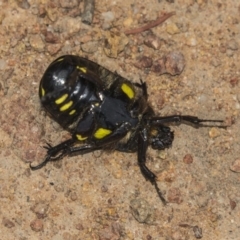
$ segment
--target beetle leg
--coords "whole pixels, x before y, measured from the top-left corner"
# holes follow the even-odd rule
[[[221,120],[215,120],[203,119],[199,119],[199,118],[195,116],[185,115],[171,115],[173,116],[158,117],[154,117],[150,119],[150,124],[156,126],[166,123],[174,122],[175,123],[180,123],[185,122],[193,124],[199,126],[207,126],[211,127],[211,125],[205,125],[201,123],[206,122],[212,122],[212,123],[216,122],[221,123],[225,121]]]
[[[38,165],[34,166],[30,165],[31,170],[36,170],[42,168],[47,162],[52,161],[58,160],[68,153],[70,146],[74,144],[75,140],[73,139],[69,139],[53,147],[49,144],[47,142],[47,146],[44,146],[45,149],[47,149],[47,153],[46,157],[43,162]]]
[[[107,136],[104,138],[93,143],[82,145],[78,147],[71,147],[76,141],[74,138],[67,140],[53,147],[49,144],[43,148],[45,148],[48,150],[47,155],[44,161],[38,165],[33,167],[30,163],[30,166],[31,170],[36,170],[42,168],[47,162],[52,161],[56,161],[60,159],[66,155],[71,154],[78,152],[82,154],[88,153],[93,151],[98,150],[109,144],[114,143],[118,141],[124,137],[127,133],[130,127],[130,124],[126,122],[121,125],[110,134],[112,135]]]
[[[147,129],[145,128],[139,132],[138,147],[138,163],[141,171],[144,177],[151,182],[154,186],[160,199],[161,199],[164,204],[166,204],[166,201],[161,192],[157,184],[156,179],[156,175],[152,172],[148,168],[146,165],[146,153],[148,146],[148,142]]]

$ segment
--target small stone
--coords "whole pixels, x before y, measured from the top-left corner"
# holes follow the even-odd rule
[[[69,0],[67,1],[65,0],[61,0],[59,1],[62,8],[73,8],[78,7],[79,1],[77,0]]]
[[[50,55],[54,55],[60,51],[62,47],[62,44],[51,44],[47,45],[47,50]]]
[[[46,217],[47,215],[48,210],[49,206],[47,204],[43,203],[39,203],[35,204],[32,208],[31,206],[31,209],[36,215],[38,219],[41,219]]]
[[[234,210],[235,209],[237,204],[236,205],[236,201],[233,201],[231,198],[230,200],[230,204],[231,210]]]
[[[188,46],[193,47],[197,45],[198,43],[196,38],[194,37],[188,37],[186,43]]]
[[[29,9],[30,5],[28,1],[26,0],[17,0],[18,4],[19,7],[23,9]]]
[[[46,16],[47,12],[44,5],[42,3],[39,7],[38,13],[39,11],[38,15],[39,13],[39,17],[44,18]]]
[[[81,48],[83,52],[92,53],[96,52],[97,51],[99,46],[99,42],[97,41],[91,41],[89,42],[88,42],[81,44]]]
[[[64,33],[69,35],[69,34],[71,35],[80,31],[81,27],[81,22],[80,18],[73,18],[66,16],[64,16],[58,20],[54,26],[54,30],[55,32]]]
[[[114,14],[113,12],[109,11],[108,12],[104,12],[101,14],[104,20],[104,22],[111,22],[115,19]]]
[[[210,63],[211,63],[212,66],[217,67],[221,65],[222,63],[220,59],[218,58],[213,58]]]
[[[210,129],[209,133],[209,137],[213,139],[219,136],[220,136],[220,132],[218,128],[214,127]]]
[[[230,49],[228,49],[226,50],[226,54],[228,57],[232,57],[234,55],[234,51]]]
[[[4,59],[0,59],[0,70],[4,70],[6,67],[6,61]]]
[[[160,75],[166,73],[166,69],[165,65],[166,59],[164,56],[163,58],[159,59],[155,61],[154,61],[153,65],[151,69],[152,71],[159,74]]]
[[[229,80],[231,81],[229,81],[232,87],[236,87],[238,85],[239,79],[236,77],[234,77]]]
[[[81,223],[77,223],[76,225],[76,229],[80,231],[84,230],[84,228],[82,224]]]
[[[161,44],[161,43],[160,39],[156,36],[154,35],[150,35],[152,36],[148,36],[144,41],[144,44],[147,46],[156,50],[160,48]]]
[[[45,45],[40,36],[38,35],[32,35],[31,37],[30,35],[29,41],[32,48],[38,52],[42,52],[44,51]]]
[[[44,34],[45,40],[47,43],[57,43],[59,40],[59,38],[50,31],[46,31]]]
[[[171,23],[167,25],[166,29],[167,33],[171,34],[171,35],[179,33],[180,31],[178,27],[175,23]]]
[[[154,222],[154,214],[153,208],[146,200],[142,199],[134,199],[130,201],[130,206],[132,214],[137,221],[141,223],[153,224]]]
[[[185,59],[182,53],[180,52],[174,51],[176,52],[170,52],[170,53],[166,55],[166,61],[165,65],[166,69],[166,72],[172,75],[176,75],[181,74],[185,66]]]
[[[31,8],[31,13],[34,15],[38,15],[39,14],[39,10],[37,5],[33,5]]]
[[[125,19],[123,23],[124,26],[126,27],[130,27],[132,25],[133,21],[134,20],[130,17],[126,19]]]
[[[228,41],[226,45],[227,48],[234,51],[238,50],[239,46],[235,39],[232,39]]]
[[[225,45],[224,44],[220,44],[219,51],[222,53],[226,53],[226,49],[227,50]]]
[[[70,198],[72,201],[76,201],[78,199],[77,194],[76,192],[71,192],[70,194]]]
[[[168,194],[168,198],[167,198],[169,202],[174,203],[175,203],[179,204],[183,202],[183,201],[180,190],[177,188],[171,188],[170,190],[169,188]]]
[[[193,162],[193,158],[191,154],[186,154],[183,159],[183,162],[186,164],[191,164]]]
[[[167,155],[167,152],[163,150],[159,152],[159,155],[160,159],[166,159]]]
[[[194,226],[193,229],[194,234],[196,239],[201,239],[203,237],[202,232],[202,228],[198,227],[199,226]]]
[[[53,22],[55,22],[58,18],[58,13],[56,9],[54,8],[50,8],[50,7],[46,9],[46,12],[49,19]]]
[[[30,223],[30,225],[31,229],[36,232],[42,231],[43,229],[43,223],[41,219],[36,219],[34,220]]]
[[[230,170],[234,172],[240,173],[240,159],[236,159],[232,164],[231,163]]]
[[[59,192],[63,192],[64,190],[64,186],[61,184],[56,184],[58,185],[54,185],[54,187],[55,191]]]
[[[105,37],[104,51],[106,55],[113,58],[117,58],[118,54],[123,51],[126,45],[128,44],[129,40],[126,36],[126,35],[122,33],[106,32]]]
[[[152,58],[145,56],[143,56],[137,59],[137,62],[134,63],[134,66],[140,69],[146,68],[150,68],[152,65]]]
[[[10,228],[14,227],[15,225],[12,221],[7,218],[3,217],[2,222],[2,223],[5,227]]]

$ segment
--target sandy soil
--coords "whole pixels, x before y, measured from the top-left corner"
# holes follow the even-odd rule
[[[240,233],[240,147],[240,123],[239,119],[240,99],[239,81],[240,43],[240,4],[238,0],[221,1],[195,0],[166,1],[162,0],[97,1],[91,26],[82,23],[83,3],[76,0],[67,1],[47,0],[0,0],[0,94],[1,98],[0,111],[0,239],[16,239],[23,240],[32,239],[74,240],[87,239],[114,240],[118,239],[151,240],[180,240],[191,239],[218,240],[239,239]],[[74,54],[84,56],[135,82],[142,80],[147,82],[149,94],[149,101],[158,115],[189,114],[208,119],[223,119],[229,127],[225,129],[219,128],[194,128],[187,125],[173,126],[175,138],[172,148],[160,152],[148,149],[148,167],[158,175],[158,184],[169,203],[165,207],[149,182],[145,181],[138,168],[136,155],[116,152],[97,152],[82,156],[66,157],[61,161],[47,164],[44,168],[33,172],[29,169],[29,162],[40,161],[44,158],[46,151],[43,147],[47,141],[54,145],[68,138],[69,134],[61,129],[41,108],[38,96],[38,85],[44,71],[51,61],[62,54]],[[177,13],[161,25],[145,32],[132,35],[124,35],[125,30],[142,26],[164,14],[173,11]]]

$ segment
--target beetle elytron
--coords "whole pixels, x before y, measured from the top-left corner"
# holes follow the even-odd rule
[[[148,103],[147,87],[145,83],[133,83],[122,77],[87,59],[77,56],[69,55],[65,55],[52,62],[45,72],[41,80],[39,90],[39,95],[43,106],[50,115],[64,128],[71,132],[72,138],[63,142],[58,145],[53,147],[49,144],[45,147],[48,151],[45,160],[40,164],[36,166],[30,166],[33,170],[38,169],[45,165],[48,161],[54,161],[59,159],[66,155],[74,153],[82,154],[101,149],[114,149],[125,152],[137,152],[138,156],[138,163],[143,176],[153,184],[160,198],[164,203],[166,202],[156,182],[156,175],[149,170],[146,165],[146,152],[149,145],[154,149],[162,150],[170,147],[174,139],[174,135],[170,128],[163,125],[164,123],[175,122],[179,123],[186,122],[199,125],[203,122],[223,122],[219,120],[206,120],[200,119],[194,116],[181,115],[177,115],[162,117],[155,116],[154,112]],[[76,146],[75,143],[83,143]]]

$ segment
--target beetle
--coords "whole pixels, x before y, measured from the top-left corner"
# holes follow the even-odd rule
[[[146,165],[146,154],[148,146],[158,150],[162,150],[171,146],[174,138],[174,134],[169,127],[163,124],[170,123],[186,123],[193,124],[197,126],[205,126],[203,122],[224,122],[221,120],[212,120],[200,119],[195,116],[184,115],[160,116],[156,116],[148,101],[147,87],[146,82],[134,83],[119,75],[110,71],[98,64],[80,56],[69,55],[65,55],[58,58],[49,65],[40,82],[39,91],[39,95],[43,108],[50,114],[52,118],[71,133],[71,138],[55,146],[46,145],[47,153],[43,162],[36,166],[30,165],[32,170],[41,169],[47,162],[59,160],[65,156],[77,153],[82,154],[88,153],[100,149],[112,149],[124,152],[137,152],[138,165],[145,179],[150,181],[154,186],[160,199],[165,203],[167,203],[157,184],[156,176]]]

